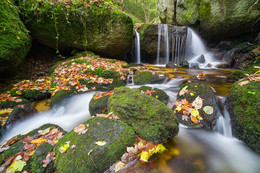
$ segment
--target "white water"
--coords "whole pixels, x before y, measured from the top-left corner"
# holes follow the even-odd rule
[[[139,64],[141,63],[141,59],[140,46],[140,36],[137,30],[135,30],[135,49],[136,59],[136,63]]]
[[[89,109],[89,103],[94,93],[95,92],[90,92],[85,94],[75,95],[67,100],[66,99],[64,104],[56,109],[53,109],[49,111],[37,113],[37,114],[31,117],[21,121],[13,125],[13,127],[9,129],[8,130],[4,135],[0,141],[0,145],[4,140],[7,140],[19,134],[22,134],[30,131],[41,126],[42,125],[49,123],[54,124],[56,124],[63,128],[64,130],[69,131],[71,130],[79,124],[85,121],[90,118]]]
[[[258,173],[260,169],[260,157],[251,151],[240,141],[230,135],[225,135],[212,131],[186,129],[180,126],[180,131],[176,138],[177,140],[177,146],[180,151],[190,151],[189,153],[180,156],[186,158],[193,157],[194,152],[198,152],[198,154],[203,156],[207,166],[207,172],[218,173]],[[91,93],[87,93],[80,95],[74,96],[68,100],[64,105],[59,107],[55,110],[39,113],[33,117],[15,124],[13,128],[8,131],[2,140],[6,139],[6,140],[18,134],[26,132],[47,123],[53,123],[59,125],[67,131],[69,131],[79,124],[90,118],[88,107],[90,101],[94,93]],[[177,90],[182,79],[174,79],[165,84],[159,84],[147,85],[149,86],[158,88],[164,90],[170,97],[168,106],[172,107],[176,97],[174,90]],[[128,86],[134,89],[141,86],[132,85]],[[174,165],[174,158],[167,163]],[[226,123],[227,128],[230,128],[230,124]],[[224,122],[218,120],[218,124]],[[223,125],[219,125],[223,130]],[[227,117],[226,114],[223,116]]]
[[[202,68],[208,68],[207,64],[211,64],[213,67],[220,63],[215,60],[213,55],[211,52],[207,51],[203,42],[199,35],[193,30],[189,28],[188,27],[188,31],[186,45],[186,51],[185,56],[189,63],[198,63],[198,58],[202,55],[204,55],[205,61],[204,63],[199,63],[199,67]]]
[[[157,56],[157,65],[164,65],[168,63],[169,61],[169,42],[168,29],[168,25],[166,24],[159,24],[158,27],[158,39]],[[161,49],[160,51],[161,46],[161,42],[163,43],[164,51],[163,55],[162,53],[161,55]]]

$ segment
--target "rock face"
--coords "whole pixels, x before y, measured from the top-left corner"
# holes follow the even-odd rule
[[[40,0],[41,1],[23,0],[18,3],[26,24],[32,35],[32,37],[42,44],[53,48],[57,48],[65,50],[71,50],[74,48],[82,50],[89,50],[101,55],[109,57],[118,57],[123,55],[131,49],[133,36],[133,22],[131,18],[120,12],[111,4],[99,1],[100,2],[78,1],[75,4],[74,1],[69,2],[61,1],[57,2]]]
[[[138,136],[145,140],[156,144],[164,142],[166,137],[174,137],[178,132],[178,123],[176,118],[173,113],[166,105],[154,98],[146,94],[142,94],[140,90],[136,89],[132,89],[125,87],[121,87],[114,90],[114,94],[110,96],[108,103],[108,108],[109,112],[112,112],[119,117],[121,121],[125,122],[129,125],[132,126]]]
[[[142,24],[138,29],[139,34],[140,32],[140,44],[141,52],[142,62],[152,63],[156,64],[157,62],[158,37],[158,31],[159,25],[155,24]],[[183,46],[183,49],[180,48],[178,49],[173,48],[173,42],[176,47],[176,43],[177,44],[179,44],[181,48],[181,42],[185,45],[186,41],[187,35],[187,29],[186,27],[182,27],[170,25],[167,26],[168,30],[169,48],[169,53],[170,61],[172,60],[172,56],[176,55],[174,54],[178,54],[177,52],[179,49],[179,53],[180,57],[184,52],[184,46]],[[164,56],[165,52],[165,47],[163,37],[167,37],[164,34],[164,28],[162,28],[161,33],[160,54],[160,56]]]
[[[159,16],[162,22],[166,21],[171,24],[188,25],[192,25],[198,27],[202,35],[209,39],[215,39],[217,40],[222,38],[236,36],[242,34],[251,32],[252,30],[259,31],[260,25],[259,19],[260,15],[260,4],[255,0],[234,0],[236,1],[228,0],[177,0],[176,6],[162,4],[158,3]],[[172,15],[175,11],[176,16]]]
[[[242,86],[238,84],[242,81],[237,81],[239,82],[234,83],[227,98],[226,102],[231,118],[232,131],[233,135],[241,140],[253,150],[260,153],[260,128],[259,123],[260,101],[259,96],[260,92],[260,82],[258,81],[251,82]]]
[[[6,75],[10,74],[14,72],[15,68],[17,68],[25,58],[30,49],[31,45],[31,39],[26,28],[20,19],[17,10],[17,8],[12,1],[13,0],[7,1],[9,0],[2,0],[0,3],[0,19],[1,17],[0,26],[1,29],[0,32],[0,74]]]
[[[59,140],[54,149],[56,158],[55,163],[56,168],[58,172],[75,172],[76,169],[78,173],[79,172],[104,172],[116,161],[120,159],[122,155],[126,152],[126,147],[133,145],[136,139],[134,131],[131,127],[124,123],[119,120],[114,120],[106,118],[101,118],[97,117],[87,121],[83,123],[89,129],[85,133],[80,135],[74,131],[68,132],[64,137]],[[70,147],[68,149],[65,153],[61,153],[59,150],[61,147],[68,143],[68,140],[70,146],[75,145],[75,147]],[[103,144],[95,143],[103,140]]]
[[[194,128],[199,128],[203,127],[204,128],[211,129],[215,126],[217,118],[220,116],[216,97],[213,91],[208,85],[200,83],[186,83],[188,84],[183,84],[180,86],[180,90],[178,93],[176,102],[174,107],[173,108],[174,111],[179,123],[183,124],[186,126]]]

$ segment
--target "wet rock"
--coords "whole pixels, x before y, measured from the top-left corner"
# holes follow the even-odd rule
[[[170,62],[166,64],[166,67],[169,68],[178,68],[179,66],[172,62]]]
[[[32,105],[33,104],[22,104],[24,105],[20,105],[14,108],[14,109],[9,116],[7,120],[5,125],[4,126],[5,129],[9,129],[14,124],[19,121],[28,117],[38,112]]]
[[[189,64],[188,61],[184,60],[185,61],[180,62],[179,66],[183,68],[189,68]]]
[[[104,114],[108,113],[107,104],[108,100],[110,96],[111,95],[104,96],[100,98],[95,99],[96,94],[94,94],[92,99],[91,100],[89,104],[89,111],[91,116],[96,116],[96,114]]]
[[[145,71],[143,72],[136,72],[134,76],[134,83],[137,85],[149,84],[150,82],[150,84],[155,83],[162,83],[165,79],[165,77],[162,77],[157,74],[153,74],[153,73],[149,71]]]
[[[77,91],[74,89],[70,89],[72,90],[63,90],[59,91],[54,95],[51,97],[50,104],[53,108],[54,105],[60,104],[64,99],[76,94],[77,94]]]
[[[197,58],[197,61],[200,63],[205,63],[205,58],[203,54],[201,55]]]
[[[208,85],[200,83],[187,83],[185,84],[181,84],[180,89],[177,96],[177,100],[173,109],[178,120],[178,122],[192,128],[200,128],[213,129],[216,123],[216,121],[220,114],[219,110],[216,96],[213,91]],[[178,104],[182,103],[182,106]]]
[[[199,64],[200,63],[191,62],[190,64],[190,68],[199,69],[200,69]]]
[[[125,87],[121,87],[114,90],[114,94],[109,98],[108,105],[108,110],[112,111],[116,115],[120,118],[121,121],[126,122],[128,125],[132,126],[138,136],[145,140],[156,144],[164,142],[167,137],[173,138],[178,132],[178,124],[176,118],[172,112],[166,105],[154,98],[146,94],[142,94],[140,90],[136,89],[132,89]]]
[[[239,80],[240,79],[244,78],[245,76],[244,72],[243,72],[240,70],[234,70],[234,71],[230,73],[227,77],[227,80],[231,82],[234,82]]]
[[[231,117],[232,134],[236,137],[241,140],[253,150],[260,154],[260,139],[259,141],[260,136],[259,131],[260,131],[259,120],[260,96],[259,98],[260,90],[260,81],[255,81],[251,82],[242,86],[238,84],[243,81],[239,81],[234,83],[227,98],[226,103],[229,112]]]
[[[64,135],[64,137],[59,140],[54,149],[56,158],[55,163],[56,168],[58,172],[75,172],[76,169],[79,172],[96,172],[98,173],[106,171],[114,162],[120,159],[122,155],[126,152],[126,147],[132,146],[136,139],[134,131],[131,127],[119,120],[115,120],[106,118],[101,118],[98,117],[88,120],[83,123],[88,130],[84,133],[80,135],[73,130]],[[70,146],[67,151],[62,153],[58,150],[68,142]],[[103,142],[100,144],[96,143],[98,142]],[[75,145],[75,147],[71,146]]]

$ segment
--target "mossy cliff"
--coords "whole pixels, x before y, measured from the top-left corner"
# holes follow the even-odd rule
[[[176,118],[171,110],[164,104],[158,100],[148,95],[144,94],[143,95],[139,89],[132,89],[125,87],[122,87],[114,89],[114,94],[109,97],[108,106],[108,111],[112,112],[120,118],[124,122],[133,127],[137,135],[146,140],[156,144],[164,142],[166,137],[174,137],[178,132],[178,123]]]
[[[241,140],[246,144],[253,150],[260,153],[260,124],[259,120],[260,104],[260,82],[258,81],[251,82],[242,86],[238,84],[242,81],[237,81],[239,82],[234,83],[231,89],[226,101],[227,105],[231,118],[232,127],[232,131],[233,135]]]
[[[126,147],[133,145],[135,141],[135,134],[132,128],[119,120],[115,120],[106,118],[101,118],[97,117],[83,123],[86,127],[88,129],[86,133],[80,135],[74,131],[68,132],[64,137],[59,140],[54,149],[56,158],[55,163],[58,172],[98,172],[96,173],[103,172],[109,168],[114,162],[120,159],[122,155],[126,152]],[[68,140],[70,146],[65,153],[61,153],[59,150],[64,144],[68,143]],[[103,141],[103,145],[98,145],[97,141]],[[70,147],[74,145],[76,147]]]
[[[118,57],[130,51],[133,37],[133,22],[131,18],[119,11],[110,3],[104,1],[90,2],[86,0],[82,1],[71,1],[67,3],[62,1],[55,2],[48,0],[47,1],[43,0],[38,1],[30,0],[19,0],[19,7],[25,23],[34,38],[39,42],[49,47],[70,50],[74,48],[82,50],[89,50],[101,55],[109,57]]]
[[[8,74],[13,73],[13,72],[17,66],[18,67],[22,62],[25,58],[30,49],[31,45],[31,39],[29,35],[27,30],[22,22],[19,17],[18,10],[18,9],[14,4],[12,0],[1,0],[0,5],[0,51],[0,74]]]

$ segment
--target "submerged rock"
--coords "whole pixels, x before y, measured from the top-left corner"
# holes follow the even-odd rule
[[[259,117],[260,107],[260,81],[254,81],[244,85],[240,86],[244,80],[234,83],[231,89],[226,101],[227,107],[231,117],[232,134],[236,137],[241,140],[253,150],[260,153],[260,139],[259,141],[260,135]]]
[[[154,98],[146,94],[142,94],[140,90],[136,89],[132,89],[125,87],[121,87],[114,90],[114,94],[109,98],[108,105],[108,110],[112,112],[119,117],[121,121],[125,122],[129,125],[132,126],[138,136],[147,141],[149,141],[155,144],[161,143],[165,141],[165,138],[169,137],[171,138],[175,136],[178,132],[178,123],[176,118],[170,109],[166,105]]]
[[[115,120],[106,118],[101,118],[97,117],[87,121],[83,123],[86,128],[86,132],[79,134],[74,131],[69,132],[61,138],[57,144],[54,149],[56,158],[55,163],[58,172],[75,172],[75,170],[78,172],[103,172],[109,168],[114,162],[120,159],[122,155],[126,152],[126,147],[132,146],[136,139],[134,131],[131,127],[119,120]],[[64,153],[61,153],[61,148],[65,145],[70,145]]]
[[[174,107],[173,108],[174,111],[179,123],[183,124],[186,126],[193,128],[202,128],[213,129],[216,123],[216,121],[220,114],[216,97],[212,89],[208,85],[200,83],[185,83],[187,84],[182,84],[178,93],[176,102]]]
[[[31,39],[27,30],[21,20],[17,11],[17,7],[14,5],[13,0],[1,0],[0,5],[0,16],[1,20],[0,25],[0,51],[1,49],[0,58],[0,73],[3,78],[6,75],[12,74],[21,63],[22,63],[30,49],[31,45]]]
[[[26,25],[33,37],[40,43],[49,47],[69,51],[75,49],[92,51],[103,56],[112,57],[118,57],[124,55],[131,49],[134,32],[133,31],[133,22],[131,18],[120,11],[110,3],[99,1],[77,1],[55,2],[48,0],[33,1],[21,0],[19,2],[19,6]]]

